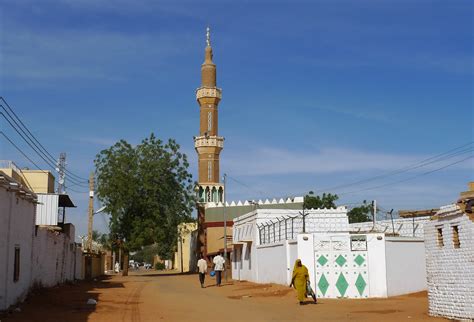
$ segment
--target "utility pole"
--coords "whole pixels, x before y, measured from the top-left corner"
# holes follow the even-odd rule
[[[224,172],[223,179],[224,190],[223,192],[224,196],[223,201],[224,206],[223,209],[224,231],[224,261],[225,259],[224,268],[224,279],[227,283],[227,271],[226,267],[227,259],[227,233],[226,214],[226,178],[227,176]]]
[[[373,229],[371,230],[375,230],[376,220],[376,200],[373,200],[372,203],[373,209],[372,207],[373,223]]]
[[[180,249],[180,259],[181,273],[185,272],[184,271],[183,264],[183,245],[182,230],[180,226],[179,231],[179,235]]]
[[[59,159],[57,163],[57,167],[56,170],[59,174],[57,192],[58,194],[62,194],[66,193],[65,188],[65,178],[66,158],[66,153],[62,152],[63,153],[60,153]]]
[[[88,219],[88,242],[87,249],[90,253],[92,250],[92,239],[93,221],[93,217],[94,211],[93,207],[94,193],[94,173],[92,172],[90,173],[89,184],[89,198]]]

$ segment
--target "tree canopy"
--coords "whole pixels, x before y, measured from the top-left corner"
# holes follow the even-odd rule
[[[366,200],[364,200],[362,205],[361,206],[352,208],[348,213],[349,221],[349,223],[351,223],[366,222],[371,220],[372,205],[368,204]]]
[[[108,149],[103,150],[97,155],[95,160],[97,183],[97,195],[102,204],[106,207],[105,211],[111,215],[110,226],[110,235],[120,240],[125,251],[135,251],[146,245],[154,244],[158,245],[157,253],[162,258],[172,258],[177,237],[177,225],[182,222],[189,221],[194,205],[194,183],[188,169],[189,164],[186,155],[180,152],[180,147],[174,140],[170,139],[165,143],[152,133],[149,137],[144,139],[140,144],[133,146],[124,140],[119,141]]]
[[[132,255],[131,254],[131,259],[141,263],[143,262],[153,264],[154,256],[158,253],[158,249],[157,245],[148,245],[139,250]]]
[[[335,201],[339,199],[339,197],[335,194],[327,193],[323,193],[322,196],[316,195],[315,196],[313,191],[310,191],[304,198],[304,203],[303,205],[304,209],[335,208],[336,208],[336,206]]]

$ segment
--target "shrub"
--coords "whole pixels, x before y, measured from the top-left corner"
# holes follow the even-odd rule
[[[165,268],[165,264],[163,263],[157,262],[155,265],[155,269],[158,270],[164,270]]]

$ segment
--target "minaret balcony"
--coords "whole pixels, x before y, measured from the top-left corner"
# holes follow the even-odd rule
[[[224,137],[214,136],[198,136],[197,138],[196,136],[194,140],[195,144],[195,148],[202,147],[214,147],[223,148],[224,146]]]
[[[222,97],[222,91],[220,88],[214,87],[211,88],[207,87],[201,87],[196,90],[196,99],[198,100],[201,98],[206,97],[213,98],[217,98],[220,100]]]

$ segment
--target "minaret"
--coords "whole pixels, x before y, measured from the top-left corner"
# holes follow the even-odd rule
[[[194,138],[195,148],[198,154],[198,198],[200,203],[215,202],[223,202],[223,191],[224,187],[220,184],[219,169],[219,163],[220,153],[223,148],[224,137],[218,136],[218,105],[221,99],[222,90],[216,87],[216,66],[212,60],[213,56],[210,38],[210,30],[208,26],[206,36],[207,45],[205,49],[205,60],[201,68],[201,87],[196,90],[196,98],[200,107],[200,135]]]

